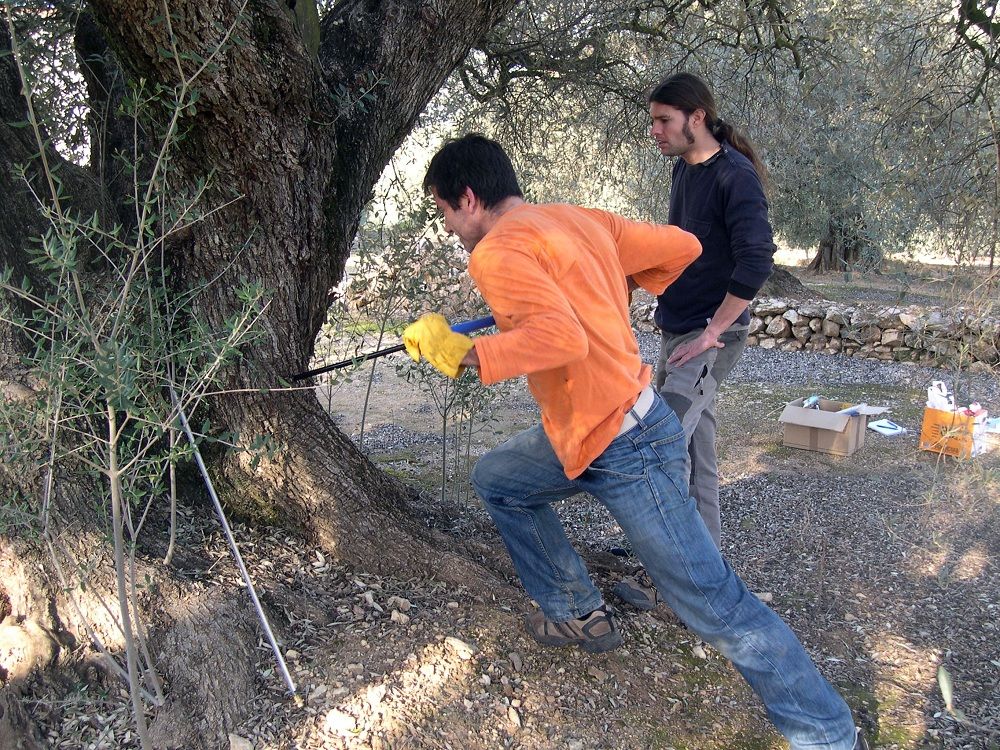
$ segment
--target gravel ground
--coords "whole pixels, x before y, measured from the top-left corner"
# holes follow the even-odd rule
[[[1000,455],[959,463],[915,450],[923,387],[945,372],[850,358],[748,349],[719,399],[719,436],[725,554],[739,574],[791,624],[828,678],[839,687],[878,748],[1000,748],[1000,498]],[[236,528],[248,563],[267,602],[286,615],[278,624],[303,701],[287,700],[267,649],[260,649],[261,698],[230,740],[235,750],[308,748],[599,749],[775,750],[786,746],[769,725],[759,703],[728,663],[682,628],[665,606],[644,614],[622,605],[617,609],[626,647],[605,656],[540,648],[521,631],[520,618],[531,605],[512,579],[487,598],[429,580],[379,578],[342,567],[280,531]],[[424,393],[387,374],[373,389],[363,446],[376,462],[426,489],[417,511],[431,524],[474,543],[500,546],[495,528],[455,471],[440,492],[440,420]],[[776,419],[783,403],[805,392],[888,405],[894,419],[911,427],[910,435],[890,439],[869,431],[865,446],[848,459],[783,448]],[[131,748],[127,704],[120,692],[81,687],[75,693],[33,698],[46,712],[50,746],[64,748]],[[594,501],[581,496],[558,504],[567,532],[587,558],[598,586],[608,592],[633,561],[607,552],[629,548],[613,519]],[[516,387],[495,410],[489,428],[477,432],[469,453],[474,457],[537,417],[529,397]],[[185,521],[200,533],[212,566],[203,573],[206,585],[232,586],[233,573],[212,517],[193,515]],[[355,431],[365,383],[351,383],[326,394],[346,431]],[[1000,411],[998,381],[980,377],[966,382],[969,392]],[[955,706],[966,718],[960,722],[946,711],[936,677],[943,666],[954,680]],[[643,333],[639,338],[647,362],[656,358],[657,336]]]
[[[963,465],[915,450],[924,390],[932,380],[943,379],[961,394],[1000,410],[1000,380],[989,376],[960,376],[938,369],[821,354],[747,349],[719,398],[719,433],[725,554],[754,591],[770,593],[774,605],[800,635],[829,678],[840,687],[879,748],[985,748],[1000,738],[1000,639],[997,632],[1000,537],[998,456],[994,454]],[[887,406],[893,419],[909,427],[909,435],[891,439],[868,431],[865,446],[852,457],[840,458],[781,447],[777,416],[786,401],[811,393]],[[602,506],[583,497],[558,504],[568,534],[587,555],[596,578],[608,591],[620,575],[604,552],[629,550],[628,542]],[[408,461],[413,479],[428,478],[427,516],[451,532],[499,543],[488,517],[474,501],[435,497],[432,470],[441,439],[435,434],[429,458]],[[685,726],[659,744],[654,731],[646,735],[647,746],[630,738],[605,736],[580,747],[743,747],[733,740],[706,739],[704,722],[721,734],[718,715],[689,714],[677,708],[670,726]],[[507,433],[534,420],[534,406],[520,391],[506,401]],[[954,678],[957,708],[966,712],[967,724],[957,722],[946,712],[938,687],[938,667],[945,667]],[[621,607],[623,626],[641,640],[662,637],[646,631],[649,616]],[[666,611],[659,612],[673,642],[686,645],[688,658],[695,644]],[[655,362],[659,336],[643,332],[638,335],[644,360]],[[779,747],[765,723],[743,726],[766,747]],[[744,688],[723,664],[716,687],[738,693]],[[673,705],[662,693],[651,692],[654,710],[665,712]],[[474,457],[502,438],[494,433],[471,447]],[[725,713],[728,720],[744,711],[745,696],[732,699],[741,709]],[[694,743],[681,739],[686,730],[700,738]],[[537,747],[523,737],[518,747]],[[419,434],[420,428],[411,422],[406,430]]]

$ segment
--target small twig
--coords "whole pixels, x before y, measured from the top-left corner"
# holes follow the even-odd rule
[[[141,696],[142,688],[139,677],[138,657],[133,634],[130,601],[126,587],[126,577],[124,547],[124,532],[122,506],[124,501],[118,464],[118,442],[119,436],[116,412],[109,405],[107,411],[107,421],[109,437],[109,464],[106,471],[111,490],[113,551],[118,599],[122,626],[125,642],[126,659],[133,713],[137,731],[143,750],[152,750],[152,745],[149,739],[144,708]]]
[[[108,666],[123,682],[128,683],[128,674],[104,645],[85,614],[69,583],[58,557],[55,547],[55,541],[49,529],[43,535],[54,567],[62,588],[69,598],[71,604],[81,621],[92,643],[104,657]],[[156,696],[143,690],[143,698],[152,705],[163,705]]]

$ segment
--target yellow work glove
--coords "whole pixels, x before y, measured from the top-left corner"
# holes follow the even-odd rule
[[[403,333],[403,340],[406,350],[414,361],[419,361],[421,356],[439,371],[451,378],[457,378],[465,368],[461,366],[462,359],[473,346],[473,341],[469,337],[451,330],[444,316],[437,313],[426,313],[415,322],[406,327]]]

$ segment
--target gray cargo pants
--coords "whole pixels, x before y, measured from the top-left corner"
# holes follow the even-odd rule
[[[677,346],[698,337],[705,329],[699,329],[683,334],[673,334],[661,330],[661,348],[655,376],[656,388],[681,421],[688,443],[688,460],[690,475],[690,493],[695,498],[698,510],[717,547],[721,547],[721,526],[717,456],[715,441],[716,435],[715,401],[719,385],[729,374],[745,348],[748,333],[746,325],[734,324],[719,339],[725,346],[721,349],[711,348],[679,367],[667,365],[667,359]]]

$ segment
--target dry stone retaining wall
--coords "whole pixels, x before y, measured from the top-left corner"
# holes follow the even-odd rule
[[[975,371],[992,371],[1000,362],[1000,319],[993,316],[983,316],[962,308],[946,311],[911,306],[871,308],[824,301],[800,301],[789,299],[763,297],[752,301],[748,344],[785,351],[811,351],[924,365],[959,366]],[[647,320],[651,321],[655,304],[647,309]]]

